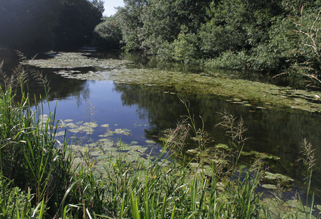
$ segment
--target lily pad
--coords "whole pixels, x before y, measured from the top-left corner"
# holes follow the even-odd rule
[[[98,156],[102,154],[102,152],[98,151],[97,151],[90,152],[90,155],[93,156]]]
[[[263,184],[260,186],[266,189],[277,190],[278,189],[276,185],[270,184]]]
[[[254,155],[255,155],[255,157],[263,159],[268,159],[279,160],[280,158],[281,157],[274,156],[270,154],[263,153],[255,151],[251,151],[250,153]]]
[[[248,152],[242,151],[241,154],[243,156],[249,156],[254,155],[250,152]]]
[[[112,132],[109,132],[102,135],[99,135],[99,137],[104,138],[114,135],[113,134]]]
[[[117,134],[130,135],[131,135],[131,134],[123,129],[115,129],[114,133]]]
[[[143,147],[139,145],[131,145],[133,146],[129,145],[124,146],[122,149],[124,150],[135,151],[139,151],[140,153],[144,152],[143,153],[148,149],[147,147]]]
[[[42,114],[44,115],[40,115],[38,118],[39,125],[40,124],[42,124],[47,122],[48,120],[48,115],[46,114]]]
[[[186,153],[194,155],[198,154],[199,152],[198,148],[194,149],[190,149],[186,151]]]
[[[156,142],[152,140],[146,140],[145,142],[148,144],[156,144]]]
[[[189,165],[191,168],[199,168],[200,167],[200,163],[192,162],[190,162]]]
[[[138,126],[145,126],[145,127],[150,125],[148,124],[138,124]]]
[[[242,151],[241,154],[243,156],[251,156],[253,155],[258,158],[263,159],[278,160],[281,158],[270,154],[263,153],[255,151],[248,152]]]
[[[74,129],[70,129],[67,131],[74,133],[82,132],[84,130],[80,127]]]
[[[55,136],[57,137],[62,136],[66,135],[65,134],[65,131],[59,131],[61,132],[57,132]]]
[[[280,180],[284,183],[287,183],[294,182],[294,179],[291,178],[287,176],[283,175],[279,173],[273,173],[266,171],[265,174],[264,178],[270,180],[275,180],[279,179]]]
[[[220,144],[215,145],[216,148],[227,150],[229,149],[228,145],[219,143]]]
[[[77,128],[79,127],[79,126],[73,123],[64,123],[64,126],[70,128],[74,128],[72,129]]]
[[[82,125],[84,126],[94,128],[96,128],[98,126],[96,122],[87,122]]]

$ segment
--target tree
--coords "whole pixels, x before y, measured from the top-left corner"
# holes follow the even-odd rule
[[[280,18],[271,29],[273,34],[271,44],[276,47],[278,47],[279,52],[288,64],[288,68],[284,70],[281,74],[287,73],[290,74],[299,75],[318,83],[320,87],[321,81],[321,48],[320,50],[321,39],[319,32],[321,25],[320,9],[321,5],[320,1],[311,2],[311,1],[304,2],[293,0],[286,0],[284,2],[287,12],[286,16]]]
[[[92,37],[92,33],[96,25],[102,21],[102,10],[100,6],[94,5],[90,1],[86,0],[65,0],[62,11],[59,17],[58,24],[54,29],[54,36],[55,34],[54,43],[54,48],[61,50],[72,50],[77,48],[80,46],[91,43]]]
[[[94,7],[98,9],[101,14],[103,14],[104,10],[105,12],[104,5],[104,1],[100,0],[92,0],[92,2],[91,2]]]
[[[271,24],[272,18],[282,12],[281,4],[277,1],[266,1],[244,0],[227,0],[225,1],[213,1],[208,12],[211,19],[201,26],[200,36],[202,39],[201,50],[209,57],[215,57],[226,51],[249,51],[251,48],[256,47],[261,43],[263,43],[269,40],[267,33]]]
[[[149,5],[149,1],[147,0],[124,0],[125,6],[126,7],[119,7],[115,18],[122,32],[122,41],[125,45],[124,47],[127,51],[132,50],[137,50],[139,49],[142,42],[142,41],[139,36],[139,34],[140,28],[144,25],[141,21],[141,12],[144,6]]]
[[[0,45],[14,49],[27,50],[38,50],[51,48],[53,36],[52,31],[57,22],[62,5],[60,0],[55,1],[49,0],[3,0],[0,4],[0,29],[2,30],[0,33]]]
[[[101,0],[94,0],[91,2],[88,0],[7,0],[0,0],[0,30],[0,45],[25,52],[35,53],[44,50],[57,48],[61,49],[67,46],[78,47],[86,43],[89,43],[92,38],[91,34],[95,26],[102,21],[103,4]]]
[[[98,47],[98,49],[102,50],[115,49],[119,49],[120,47],[120,42],[122,37],[121,32],[118,25],[115,20],[114,17],[107,17],[105,21],[97,25],[94,30],[93,35],[93,45]]]

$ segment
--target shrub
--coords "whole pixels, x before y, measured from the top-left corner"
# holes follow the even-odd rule
[[[93,45],[97,47],[101,50],[115,49],[119,49],[120,47],[120,42],[122,38],[121,30],[119,28],[116,23],[112,18],[108,18],[107,20],[97,25],[94,30],[93,35]]]

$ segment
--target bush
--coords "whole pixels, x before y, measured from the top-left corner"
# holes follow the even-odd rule
[[[284,63],[284,58],[280,53],[275,53],[269,49],[268,45],[260,45],[256,48],[254,48],[248,52],[244,51],[237,52],[227,51],[222,53],[219,57],[212,59],[207,60],[205,63],[206,66],[212,68],[219,68],[228,69],[249,71],[268,72],[277,72],[285,68]]]
[[[120,47],[120,42],[122,38],[121,30],[119,28],[116,23],[112,18],[108,18],[107,20],[97,25],[94,30],[93,35],[93,45],[97,47],[101,50],[115,49],[119,49]]]
[[[174,49],[174,58],[176,61],[183,62],[186,64],[196,63],[198,58],[200,58],[198,46],[198,39],[196,35],[197,34],[189,33],[188,34],[188,30],[186,26],[182,26],[180,34],[179,34],[177,39],[175,39],[173,43]]]

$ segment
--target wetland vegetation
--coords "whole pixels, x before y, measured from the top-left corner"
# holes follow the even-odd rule
[[[320,75],[320,1],[283,0],[279,1],[230,0],[223,1],[211,0],[125,0],[125,5],[114,16],[102,18],[103,2],[99,0],[50,0],[14,1],[4,0],[0,5],[0,28],[7,31],[0,31],[0,55],[6,62],[1,64],[0,131],[1,136],[0,161],[0,218],[320,218],[321,181],[320,160],[321,155],[319,130],[321,108]],[[16,49],[29,54],[45,51],[36,57],[28,59],[19,51],[18,55],[21,59],[10,62]],[[80,46],[86,46],[75,52]]]

